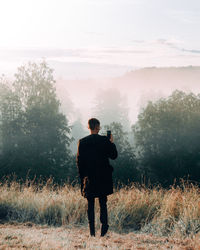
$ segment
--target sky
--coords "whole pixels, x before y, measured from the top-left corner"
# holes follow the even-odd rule
[[[121,76],[132,70],[147,67],[176,67],[192,65],[200,67],[200,0],[194,0],[15,0],[0,0],[0,74],[11,76],[15,74],[18,67],[30,61],[36,62],[45,59],[54,70],[55,77],[62,80],[100,78]],[[64,101],[69,94],[76,107],[84,116],[84,124],[91,114],[92,102],[99,88],[114,87],[100,81],[95,84],[86,85],[82,86],[79,92],[75,86],[66,86],[65,81],[57,81],[57,88]],[[133,96],[129,89],[127,91],[128,101],[129,106],[133,108],[131,117],[136,117],[138,111],[135,111],[137,104],[135,100],[145,99],[143,94],[138,92]],[[148,83],[149,92],[152,96],[151,83]],[[124,92],[121,86],[119,91]]]
[[[97,70],[93,66],[98,65],[106,69],[108,65],[113,69],[116,65],[116,71],[112,71],[112,76],[120,72],[120,74],[133,68],[157,66],[159,67],[172,66],[200,65],[200,0],[164,0],[20,0],[14,1],[12,0],[0,1],[0,73],[13,71],[13,69],[30,60],[35,61],[43,58],[52,63],[67,63],[68,66],[76,68],[76,65],[84,65],[88,70],[85,77],[89,76],[91,72]],[[77,77],[77,72],[74,70],[70,77]]]

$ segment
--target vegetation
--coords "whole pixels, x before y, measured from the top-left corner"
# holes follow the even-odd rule
[[[113,175],[116,191],[108,200],[108,206],[111,231],[126,233],[132,231],[166,237],[189,238],[200,246],[200,242],[194,241],[200,237],[200,191],[199,187],[200,171],[200,95],[188,94],[177,90],[170,96],[148,104],[139,114],[137,123],[132,126],[132,131],[130,137],[129,123],[126,106],[119,92],[112,89],[98,93],[95,111],[100,120],[102,119],[103,135],[107,129],[112,131],[119,155],[118,159],[110,162],[114,169]],[[80,188],[77,184],[77,172],[75,164],[75,158],[70,149],[73,137],[77,140],[86,134],[79,118],[75,121],[72,130],[69,125],[67,117],[61,113],[59,100],[57,99],[52,71],[45,62],[38,64],[31,63],[19,69],[12,84],[8,83],[4,77],[0,78],[0,179],[0,222],[33,223],[37,225],[71,226],[76,225],[85,227],[87,223],[87,203],[80,194]],[[8,176],[13,173],[16,177],[16,181],[10,181]],[[99,215],[99,207],[96,206],[96,219]],[[117,122],[112,122],[114,115],[118,117]],[[91,247],[84,242],[80,247]],[[141,182],[141,175],[144,185],[132,184]],[[150,181],[154,186],[147,186]],[[10,239],[8,234],[5,239]],[[100,222],[97,220],[97,228]]]
[[[120,234],[109,230],[109,231],[106,237],[100,237],[100,230],[97,231],[96,237],[91,237],[88,235],[89,231],[83,226],[71,226],[73,225],[59,227],[55,227],[43,225],[37,225],[30,222],[24,223],[13,223],[0,225],[0,244],[2,249],[73,249],[117,249],[121,250],[128,249],[170,249],[193,250],[198,250],[200,246],[200,240],[198,236],[191,238],[186,238],[182,239],[174,237],[162,237],[149,234],[149,235],[141,233],[139,234],[132,232],[128,234]]]
[[[118,90],[114,88],[110,88],[110,89],[103,90],[99,90],[94,101],[95,105],[93,110],[94,116],[94,117],[98,117],[101,122],[101,126],[109,125],[110,124],[114,121],[121,124],[126,131],[130,131],[130,122],[128,116],[128,110],[126,101],[125,96],[122,95],[119,90]]]
[[[106,129],[112,130],[119,154],[118,160],[110,161],[114,168],[114,181],[115,185],[134,182],[149,181],[154,184],[158,183],[164,187],[168,187],[176,181],[177,185],[181,178],[188,179],[195,183],[199,182],[200,176],[200,126],[200,96],[192,93],[187,94],[177,90],[167,98],[162,98],[155,102],[149,102],[139,115],[138,120],[132,127],[132,132],[130,132],[128,113],[124,97],[115,89],[106,89],[98,92],[94,109],[96,115],[101,121],[104,135]],[[73,124],[73,128],[69,126],[68,119],[60,110],[60,103],[56,95],[55,82],[52,71],[44,61],[39,64],[31,63],[19,68],[13,83],[8,83],[4,77],[0,78],[0,178],[7,175],[14,174],[19,178],[26,180],[27,176],[38,179],[53,177],[55,182],[63,183],[67,180],[71,183],[78,180],[75,159],[76,146],[78,139],[86,135],[79,116]],[[74,106],[68,101],[70,107]]]
[[[140,178],[140,173],[138,169],[137,168],[138,163],[137,160],[134,147],[130,144],[128,134],[129,133],[125,132],[123,126],[119,123],[114,122],[109,125],[105,126],[104,129],[103,134],[106,134],[106,130],[111,130],[114,138],[114,142],[116,145],[118,152],[118,157],[117,159],[112,161],[112,159],[110,162],[114,169],[113,175],[113,179],[116,186],[120,186],[122,184],[126,184],[134,182],[139,182]]]
[[[19,68],[11,87],[2,79],[0,83],[0,144],[0,168],[1,170],[0,177],[14,173],[20,178],[25,178],[28,174],[32,179],[35,175],[37,179],[39,176],[45,177],[53,176],[57,181],[66,176],[67,169],[71,166],[71,154],[69,147],[71,141],[70,136],[70,129],[66,118],[59,110],[60,103],[57,99],[55,92],[54,82],[52,71],[44,61],[40,64],[31,63],[26,66]]]
[[[146,108],[139,114],[138,121],[133,127],[136,143],[136,147],[139,155],[140,163],[140,168],[146,178],[150,178],[152,182],[160,183],[166,187],[172,184],[176,178],[177,182],[181,178],[189,179],[195,181],[200,181],[200,143],[199,145],[200,137],[200,95],[191,94],[187,94],[181,91],[174,91],[172,95],[165,99],[163,98],[154,103],[153,102],[149,102]]]
[[[168,190],[160,188],[147,188],[140,186],[135,186],[125,187],[118,190],[108,199],[109,221],[112,230],[119,232],[138,231],[163,236],[193,237],[195,235],[200,233],[200,189],[196,186],[182,183],[182,186],[176,188],[172,187]],[[62,187],[53,185],[52,180],[49,180],[45,183],[35,184],[27,180],[26,184],[20,184],[14,181],[10,183],[1,184],[0,191],[0,209],[1,221],[16,222],[31,222],[37,224],[45,224],[58,226],[65,225],[87,225],[87,203],[80,193],[79,187],[74,187],[67,185]],[[96,209],[97,215],[98,219],[99,209],[98,205]],[[99,220],[95,221],[99,226]]]

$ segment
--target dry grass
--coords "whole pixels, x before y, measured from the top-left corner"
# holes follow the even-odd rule
[[[76,227],[65,226],[59,227],[38,226],[30,223],[26,223],[25,225],[16,224],[12,225],[8,224],[2,225],[0,227],[0,249],[44,249],[48,250],[53,249],[101,249],[138,249],[142,250],[151,249],[171,249],[192,250],[196,250],[200,248],[200,243],[198,238],[196,237],[192,239],[180,239],[172,237],[161,237],[150,235],[130,233],[126,234],[121,234],[115,233],[111,231],[103,238],[99,237],[99,231],[97,237],[90,237],[88,234],[88,229],[82,226]]]
[[[197,240],[200,235],[200,189],[196,186],[183,184],[182,187],[172,188],[170,190],[158,189],[155,188],[151,189],[133,186],[128,188],[123,188],[108,197],[109,223],[112,234],[112,242],[116,241],[115,236],[123,243],[134,235],[134,239],[138,237],[147,238],[149,242],[154,241],[161,241],[167,237],[178,238],[181,242],[188,241],[193,250],[194,247],[191,242],[195,242],[195,245],[200,247],[200,242]],[[79,188],[68,185],[64,187],[54,187],[50,181],[44,187],[28,183],[22,186],[12,181],[11,185],[1,184],[0,189],[0,219],[2,222],[33,223],[40,226],[44,225],[61,226],[60,228],[48,229],[56,234],[60,231],[67,232],[62,228],[72,226],[74,231],[81,230],[84,232],[87,225],[87,215],[86,217],[87,204],[85,199],[81,197]],[[99,206],[96,204],[96,225],[99,229]],[[96,240],[90,240],[89,243],[84,243],[82,247],[88,246],[92,249],[92,244],[96,244]],[[14,236],[14,227],[6,226],[7,230],[13,231],[9,234]],[[108,244],[110,248],[118,249],[117,243],[112,246]],[[84,236],[88,238],[88,228]],[[74,226],[79,226],[79,229],[74,230]],[[116,233],[126,234],[120,236]],[[30,233],[34,228],[29,228]],[[6,237],[1,231],[1,236]],[[61,244],[69,244],[66,241]],[[121,249],[127,249],[131,247],[127,247]],[[28,239],[27,244],[31,243]],[[73,241],[71,237],[69,242]],[[58,243],[55,237],[55,242]]]

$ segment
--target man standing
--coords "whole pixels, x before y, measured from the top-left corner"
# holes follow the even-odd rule
[[[84,197],[88,199],[88,217],[90,232],[90,236],[95,236],[95,215],[94,210],[95,198],[98,197],[100,206],[100,220],[102,224],[101,231],[101,236],[103,236],[107,233],[109,225],[108,226],[107,205],[107,195],[113,194],[113,189],[112,174],[113,168],[109,163],[109,159],[117,159],[117,152],[115,144],[113,142],[113,136],[111,135],[110,139],[106,136],[102,136],[98,135],[100,128],[100,122],[95,118],[91,118],[88,122],[88,127],[90,131],[90,135],[83,138],[79,140],[78,146],[77,159],[77,165],[81,182],[81,192]]]

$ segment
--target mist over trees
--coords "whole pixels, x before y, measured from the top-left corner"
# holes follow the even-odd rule
[[[0,177],[14,174],[19,178],[47,178],[52,176],[56,182],[68,180],[72,183],[78,181],[75,159],[78,140],[89,133],[86,129],[87,124],[83,126],[80,114],[74,107],[70,99],[66,99],[63,106],[57,96],[52,69],[43,61],[39,64],[31,63],[19,68],[15,75],[15,79],[11,84],[2,76],[0,80]],[[200,173],[200,95],[176,90],[170,96],[161,98],[155,101],[150,101],[140,111],[137,122],[131,128],[128,114],[129,110],[126,104],[126,100],[117,89],[110,88],[105,90],[99,90],[96,97],[93,108],[94,117],[98,118],[101,122],[101,134],[105,135],[108,129],[112,131],[119,155],[115,161],[110,161],[114,169],[114,183],[128,184],[130,182],[140,182],[145,179],[154,184],[159,183],[166,187],[183,178],[199,182]],[[71,125],[68,121],[71,116],[75,117]]]
[[[89,131],[83,128],[85,127],[83,125],[81,119],[80,117],[76,119],[72,124],[72,128],[71,133],[73,140],[71,144],[71,149],[74,154],[76,154],[77,150],[77,143],[79,139],[87,135]]]
[[[192,93],[188,94],[181,91],[175,91],[167,98],[162,98],[155,102],[149,102],[147,106],[140,114],[138,118],[138,122],[133,126],[136,141],[136,145],[139,155],[141,170],[146,177],[151,179],[152,182],[158,182],[166,186],[172,185],[175,179],[178,181],[182,178],[199,181],[200,177],[200,106],[200,94],[196,95]]]
[[[99,90],[97,94],[94,102],[94,106],[93,110],[94,116],[98,117],[98,118],[101,122],[102,126],[110,124],[113,122],[121,123],[123,127],[127,132],[130,128],[130,122],[128,116],[128,112],[129,112],[126,101],[125,96],[121,95],[120,91],[114,88],[108,88],[110,89],[103,90]]]
[[[19,68],[11,88],[6,87],[5,82],[0,82],[1,94],[0,104],[1,112],[1,122],[0,126],[1,136],[1,153],[0,158],[1,176],[8,175],[13,173],[22,178],[26,178],[27,174],[31,178],[40,176],[45,177],[53,176],[57,181],[65,176],[71,162],[71,154],[69,147],[71,141],[70,130],[67,119],[59,110],[60,104],[56,96],[52,71],[44,61],[40,64],[30,63],[28,65]]]
[[[125,131],[121,123],[118,123],[114,122],[109,125],[104,126],[104,135],[106,131],[107,130],[111,130],[114,138],[114,142],[116,145],[118,152],[118,157],[116,160],[110,161],[111,164],[114,168],[113,176],[114,182],[116,185],[121,184],[126,184],[130,183],[134,181],[139,181],[140,175],[139,171],[137,168],[137,159],[135,153],[135,148],[130,144],[129,140],[129,136],[128,132]]]

